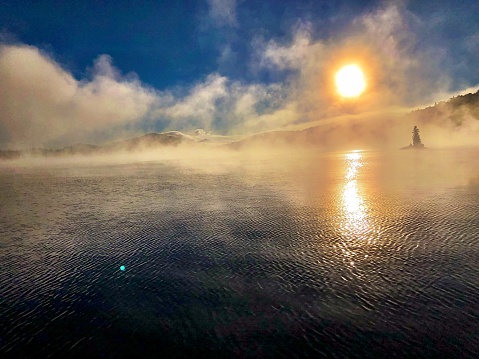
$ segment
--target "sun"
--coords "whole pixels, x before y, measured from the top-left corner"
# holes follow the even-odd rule
[[[350,64],[341,68],[336,74],[335,79],[336,87],[339,94],[343,97],[348,98],[352,98],[357,97],[363,93],[366,87],[366,83],[365,79],[364,74],[360,67],[354,64]]]

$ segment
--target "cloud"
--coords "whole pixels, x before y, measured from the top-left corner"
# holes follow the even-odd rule
[[[313,39],[311,25],[301,24],[293,29],[294,34],[289,44],[280,44],[273,40],[261,43],[256,38],[254,47],[258,49],[253,59],[252,67],[271,74],[270,77],[277,78],[282,73],[288,86],[288,102],[282,107],[290,109],[290,117],[296,122],[306,122],[340,115],[376,111],[394,106],[407,108],[434,101],[440,95],[451,92],[450,76],[441,68],[439,59],[444,55],[441,48],[418,47],[416,33],[425,25],[403,6],[393,4],[379,8],[372,12],[359,16],[332,37],[325,39]],[[339,98],[335,91],[334,74],[343,66],[355,62],[364,70],[368,84],[367,91],[356,101],[345,101]],[[293,108],[296,113],[292,114]]]
[[[198,121],[204,123],[212,119],[216,110],[216,102],[227,95],[226,88],[226,78],[215,74],[213,74],[208,76],[204,82],[196,85],[185,98],[168,108],[159,110],[161,113],[170,118],[179,119],[193,119]]]
[[[309,26],[307,25],[295,31],[292,43],[288,46],[286,46],[279,44],[274,40],[270,40],[265,47],[263,43],[260,47],[265,49],[259,52],[259,66],[265,68],[275,68],[280,70],[291,69],[300,69],[305,66],[308,59],[312,52],[312,40]]]
[[[200,127],[224,134],[237,133],[251,127],[249,123],[255,122],[260,116],[281,107],[284,96],[284,88],[277,84],[266,85],[262,84],[244,84],[238,81],[232,81],[228,78],[215,73],[210,75],[202,82],[193,87],[185,97],[176,97],[173,105],[157,108],[154,113],[156,117],[168,119],[170,128],[189,130]],[[269,128],[276,127],[280,124],[272,122]]]
[[[0,146],[13,148],[61,146],[82,142],[97,143],[136,135],[152,129],[162,129],[192,131],[199,127],[221,134],[237,133],[244,129],[256,127],[249,125],[257,118],[268,113],[281,106],[284,90],[281,85],[244,84],[214,73],[176,95],[171,91],[160,92],[143,85],[134,74],[123,75],[114,67],[110,56],[102,55],[97,58],[90,72],[90,78],[77,80],[54,60],[36,47],[23,45],[2,45],[0,49]],[[270,128],[279,125],[271,119]]]
[[[209,8],[209,15],[214,21],[218,26],[237,26],[236,11],[236,0],[208,0]]]
[[[170,130],[193,131],[199,127],[217,134],[247,134],[318,121],[329,118],[366,113],[387,113],[392,107],[404,109],[435,101],[451,92],[451,78],[441,65],[447,54],[443,47],[418,45],[417,34],[430,25],[411,13],[404,6],[393,4],[359,16],[328,38],[315,38],[312,23],[299,21],[293,26],[291,40],[287,43],[278,39],[263,39],[256,37],[252,44],[251,64],[252,74],[257,76],[257,82],[238,81],[216,71],[196,82],[183,87],[158,91],[143,84],[135,74],[124,74],[113,66],[111,56],[101,55],[95,61],[88,78],[78,79],[49,56],[36,47],[24,45],[0,45],[0,145],[14,147],[55,146],[80,142],[100,142],[152,130]],[[358,101],[344,101],[336,94],[333,81],[335,72],[342,66],[352,62],[358,63],[366,73],[368,88]],[[210,1],[210,16],[223,26],[236,24],[236,3],[232,1]],[[230,46],[226,46],[218,61],[220,67],[232,61],[235,55]],[[468,38],[467,46],[476,52],[475,35]],[[261,78],[268,78],[270,82],[260,82]]]
[[[0,129],[8,135],[8,144],[15,147],[32,146],[44,146],[58,141],[66,143],[83,141],[101,132],[113,133],[120,130],[126,124],[139,121],[147,117],[151,105],[158,101],[158,95],[154,90],[146,88],[138,80],[122,78],[118,70],[114,69],[108,56],[100,56],[95,63],[91,80],[78,81],[51,58],[35,47],[22,45],[5,45],[0,47]]]
[[[431,30],[430,19],[421,19],[400,2],[389,2],[372,11],[358,16],[328,38],[315,38],[313,23],[297,20],[292,28],[291,40],[288,44],[282,39],[265,39],[256,36],[252,42],[253,51],[250,67],[255,74],[271,79],[273,83],[248,85],[232,81],[226,77],[216,77],[214,82],[209,78],[201,89],[216,95],[203,102],[208,111],[192,110],[194,101],[205,95],[194,89],[187,100],[180,100],[178,106],[183,109],[188,108],[192,114],[196,112],[203,122],[199,125],[212,129],[226,129],[226,133],[244,132],[249,133],[280,128],[284,126],[312,122],[328,118],[367,113],[387,113],[400,109],[405,110],[446,98],[453,90],[451,75],[442,65],[444,58],[448,56],[445,48],[425,43],[423,33]],[[334,75],[343,66],[350,63],[357,63],[364,69],[368,84],[367,90],[356,102],[340,99],[335,90]],[[474,48],[473,37],[468,43]]]
[[[436,92],[451,92],[451,79],[446,70],[442,68],[438,59],[446,55],[443,49],[436,47],[421,46],[418,42],[418,36],[425,25],[422,21],[410,12],[406,8],[394,5],[379,10],[363,17],[355,24],[359,29],[364,28],[364,34],[358,38],[363,42],[368,41],[369,45],[374,52],[376,58],[375,77],[375,84],[380,92],[390,97],[389,102],[395,101],[399,105],[412,105],[432,101]]]

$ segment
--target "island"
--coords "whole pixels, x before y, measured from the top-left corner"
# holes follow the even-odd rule
[[[400,150],[413,149],[425,149],[425,147],[421,140],[419,133],[419,130],[417,126],[414,126],[412,134],[412,139],[413,143],[408,146],[400,148],[402,149]]]

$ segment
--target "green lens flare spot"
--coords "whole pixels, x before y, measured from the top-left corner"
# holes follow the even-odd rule
[[[120,269],[121,271],[125,271],[126,267],[123,265],[119,267],[121,268]]]

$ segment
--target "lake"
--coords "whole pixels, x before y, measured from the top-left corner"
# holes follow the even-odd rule
[[[432,357],[475,358],[479,350],[479,149],[428,150],[428,151],[301,153],[240,154],[184,158],[164,158],[133,161],[45,160],[0,163],[0,356],[16,358],[43,357],[229,357],[428,358]]]

